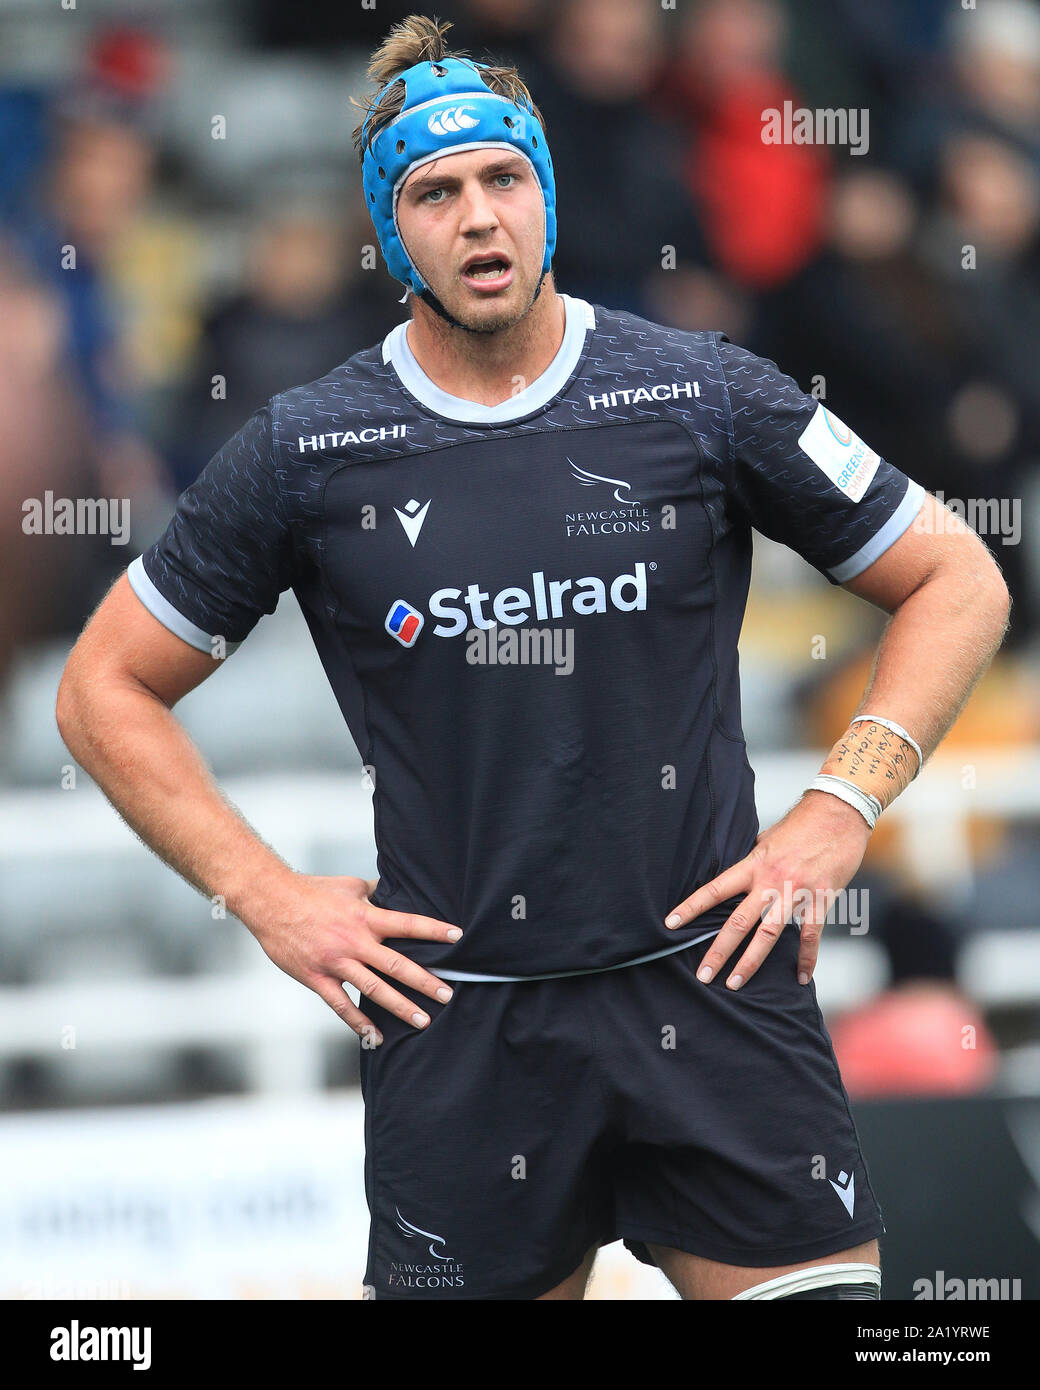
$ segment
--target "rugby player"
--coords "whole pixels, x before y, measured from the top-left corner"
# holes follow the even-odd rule
[[[873,824],[935,749],[1001,642],[1010,604],[1000,570],[978,538],[789,377],[716,331],[682,331],[557,292],[551,270],[557,197],[545,126],[516,70],[448,53],[445,25],[418,15],[393,28],[369,65],[375,85],[355,135],[367,203],[389,271],[404,284],[411,317],[323,378],[276,394],[241,427],[182,496],[166,533],[114,584],[73,649],[59,690],[58,723],[69,748],[136,832],[193,885],[223,898],[275,964],[318,994],[360,1036],[370,1222],[366,1293],[378,1299],[581,1299],[599,1246],[620,1239],[688,1299],[877,1299],[880,1213],[812,982],[825,910],[858,870]],[[171,710],[293,589],[353,738],[373,777],[378,880],[294,872],[228,805]],[[737,646],[749,583],[753,528],[791,547],[830,581],[891,614],[865,695],[810,788],[791,787],[792,809],[760,834],[741,723]]]

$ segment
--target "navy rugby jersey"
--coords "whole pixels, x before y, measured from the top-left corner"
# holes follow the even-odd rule
[[[174,634],[205,652],[221,637],[230,652],[289,587],[295,592],[362,762],[373,767],[379,906],[431,916],[463,927],[458,944],[395,939],[394,946],[446,978],[518,978],[613,968],[691,945],[718,930],[739,896],[673,933],[663,925],[670,908],[752,850],[759,828],[741,724],[737,645],[749,584],[753,527],[794,549],[836,585],[860,573],[910,526],[925,493],[776,367],[714,332],[681,331],[564,295],[566,330],[556,358],[538,379],[500,405],[486,407],[446,394],[424,374],[409,349],[405,323],[319,380],[277,394],[241,427],[182,496],[166,533],[129,568],[138,597]]]

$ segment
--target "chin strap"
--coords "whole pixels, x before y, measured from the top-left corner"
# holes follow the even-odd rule
[[[435,295],[428,289],[422,292],[419,298],[451,326],[464,327],[446,309]]]
[[[418,297],[451,326],[461,327],[464,331],[477,332],[481,331],[471,329],[454,318],[431,290],[427,289]],[[528,309],[532,307],[540,294],[545,278],[544,273],[539,281]],[[408,291],[403,299],[407,300]]]

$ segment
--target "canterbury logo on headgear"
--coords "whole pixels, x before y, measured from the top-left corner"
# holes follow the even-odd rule
[[[428,129],[435,134],[441,134],[474,127],[479,124],[479,119],[469,115],[465,106],[446,109],[431,116],[427,123]]]

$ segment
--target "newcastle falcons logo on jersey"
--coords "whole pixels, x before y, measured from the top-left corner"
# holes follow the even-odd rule
[[[572,460],[568,459],[575,477],[582,485],[591,486],[597,483],[614,485],[613,497],[619,502],[625,504],[637,504],[637,499],[622,494],[622,489],[626,493],[631,493],[631,484],[623,480],[594,474],[574,464]]]
[[[614,488],[611,497],[621,506],[565,513],[566,533],[568,537],[625,534],[631,532],[646,532],[650,530],[649,510],[631,495],[631,484],[625,480],[604,475],[597,475],[581,467],[568,458],[574,478],[583,486],[592,487],[597,485]]]

